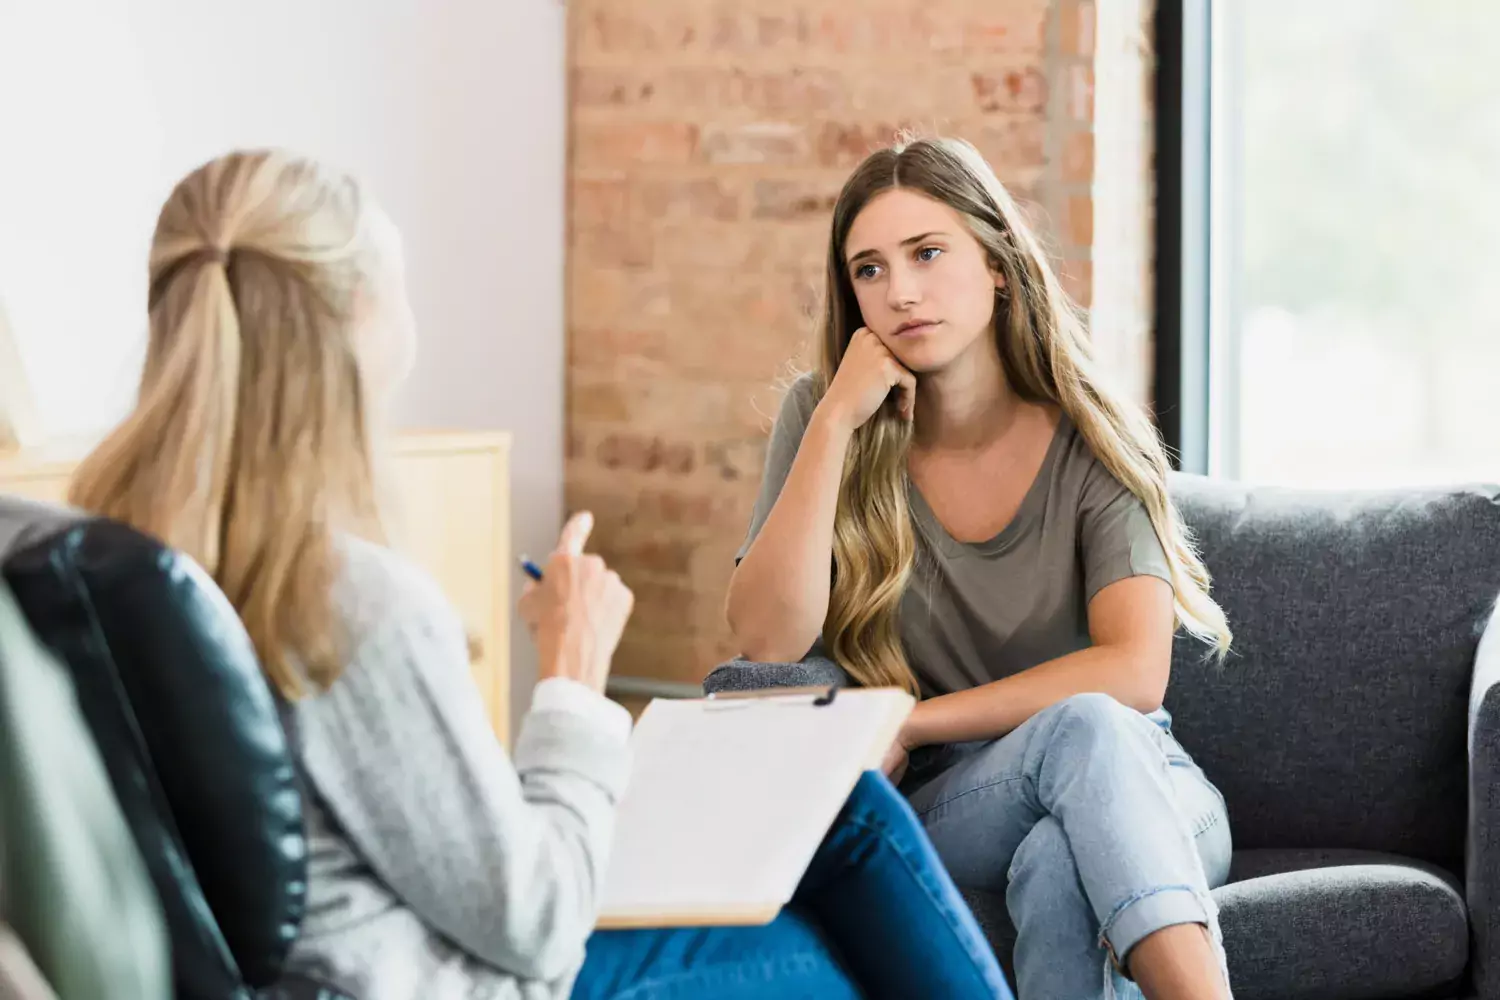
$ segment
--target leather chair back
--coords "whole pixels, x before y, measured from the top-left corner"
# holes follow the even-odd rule
[[[6,556],[0,570],[37,637],[54,652],[71,673],[81,711],[98,744],[117,797],[160,898],[171,942],[176,996],[182,1000],[242,1000],[276,985],[303,918],[307,888],[307,851],[297,776],[274,696],[263,678],[251,643],[228,600],[195,562],[120,524],[86,517],[28,538]]]

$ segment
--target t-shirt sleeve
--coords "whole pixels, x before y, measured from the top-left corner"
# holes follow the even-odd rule
[[[817,387],[813,375],[803,375],[796,380],[785,395],[769,441],[760,488],[745,539],[736,556],[736,564],[745,557],[780,495],[818,400]]]
[[[1157,577],[1171,583],[1170,567],[1164,549],[1143,503],[1095,460],[1085,480],[1079,512],[1079,543],[1085,591],[1085,603],[1090,602],[1101,589],[1119,580],[1142,575]]]

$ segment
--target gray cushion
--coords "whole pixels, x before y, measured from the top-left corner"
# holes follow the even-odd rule
[[[1435,988],[1452,984],[1462,976],[1468,954],[1467,916],[1459,888],[1452,876],[1430,865],[1387,854],[1353,851],[1256,850],[1236,853],[1229,884],[1215,891],[1236,1000],[1339,1000],[1426,995]],[[1010,976],[1015,935],[1002,894],[966,890],[965,897]]]
[[[1478,637],[1500,591],[1500,490],[1489,488],[1344,494],[1255,489],[1178,474],[1170,485],[1185,518],[1196,532],[1219,599],[1236,633],[1235,650],[1222,669],[1202,664],[1203,645],[1179,636],[1167,701],[1179,738],[1225,795],[1237,847],[1328,847],[1388,851],[1461,871],[1465,821],[1467,700]]]
[[[812,686],[847,686],[849,676],[833,661],[820,656],[810,656],[805,660],[794,663],[776,663],[748,661],[741,658],[719,665],[706,678],[703,685],[704,694],[777,688]]]
[[[1468,922],[1461,890],[1453,876],[1432,866],[1388,854],[1354,851],[1259,850],[1236,853],[1229,885],[1215,891],[1237,1000],[1348,1000],[1421,994],[1461,979],[1468,957]]]

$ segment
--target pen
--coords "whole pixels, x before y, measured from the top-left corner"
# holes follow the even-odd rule
[[[543,572],[536,564],[527,557],[523,555],[520,559],[520,565],[523,572],[534,581],[540,582],[543,578]]]

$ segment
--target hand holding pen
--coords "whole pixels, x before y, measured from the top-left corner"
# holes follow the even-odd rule
[[[563,530],[557,546],[543,569],[523,556],[520,564],[530,579],[521,597],[519,611],[537,646],[539,655],[539,679],[562,676],[582,683],[602,694],[614,653],[633,608],[633,594],[599,556],[583,552],[593,525],[593,516],[585,511],[571,518]]]

